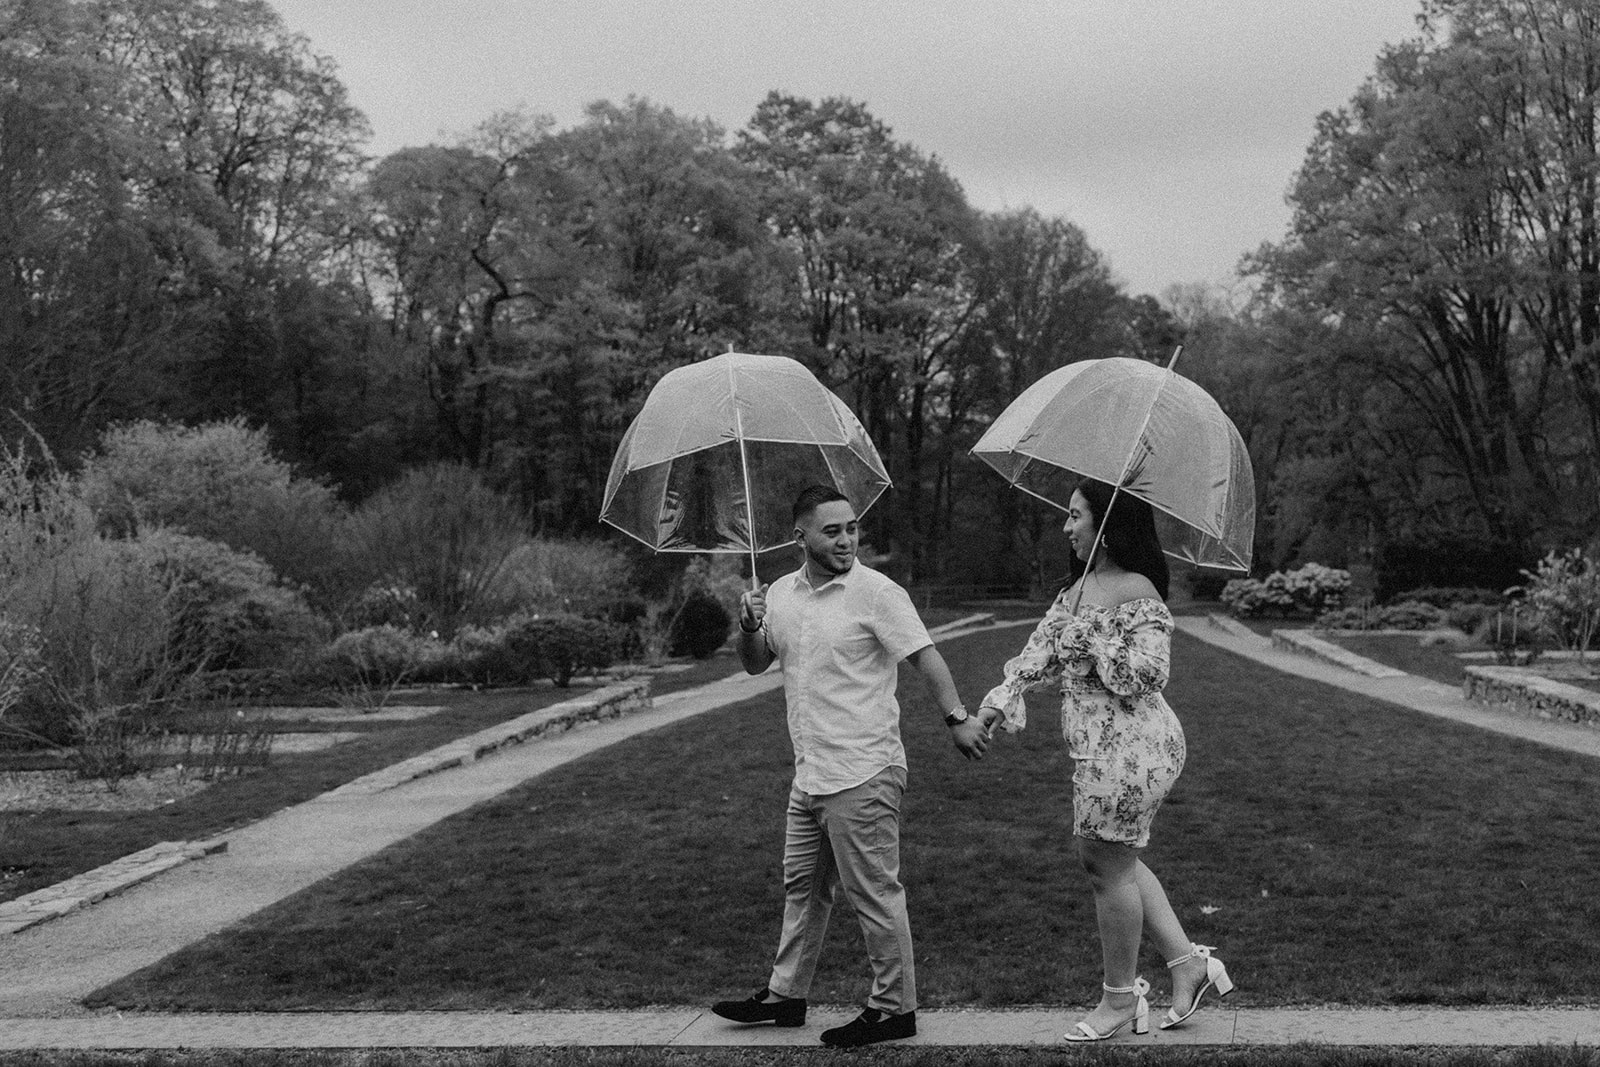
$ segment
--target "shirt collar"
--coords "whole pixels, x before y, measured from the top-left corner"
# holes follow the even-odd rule
[[[850,569],[843,573],[832,577],[826,582],[820,585],[813,585],[809,579],[807,566],[803,563],[796,575],[796,583],[814,594],[820,593],[831,588],[846,588],[853,582],[863,565],[858,557],[854,560]]]

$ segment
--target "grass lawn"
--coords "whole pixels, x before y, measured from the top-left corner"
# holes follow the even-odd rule
[[[1599,835],[1600,780],[1595,761],[1434,719],[1276,672],[1178,634],[1169,696],[1189,731],[1189,766],[1161,816],[1148,855],[1194,940],[1220,946],[1246,1005],[1593,1004],[1594,959],[1600,959]],[[780,921],[782,812],[791,771],[781,694],[774,693],[611,746],[461,814],[92,996],[93,1006],[194,1010],[565,1008],[698,1004],[756,987],[766,976]],[[1001,740],[981,764],[960,760],[916,679],[906,679],[904,729],[912,772],[905,804],[903,864],[917,946],[920,998],[927,1007],[1087,1002],[1098,993],[1098,952],[1089,891],[1068,850],[1069,770],[1051,700],[1038,698],[1030,730]],[[811,993],[817,1003],[859,1003],[868,980],[858,931],[841,909]],[[975,703],[1028,632],[1017,627],[948,641],[944,652],[969,703]],[[1165,977],[1152,953],[1143,969],[1162,991]]]
[[[507,1048],[476,1050],[188,1050],[173,1052],[0,1052],[0,1067],[525,1067],[801,1067],[870,1063],[891,1067],[1056,1067],[1069,1064],[1096,1067],[1600,1067],[1600,1053],[1593,1049],[1544,1047],[1528,1049],[1419,1048],[1415,1049],[1283,1047],[1248,1048],[1130,1048],[1105,1045],[1079,1048],[920,1048],[880,1044],[868,1050],[797,1049]]]
[[[297,724],[286,728],[298,731],[345,730],[369,735],[319,752],[274,755],[266,767],[217,783],[199,793],[155,809],[129,812],[64,811],[0,812],[0,901],[16,898],[162,841],[202,839],[257,820],[359,777],[497,723],[582,695],[587,689],[540,688],[478,692],[450,689],[413,692],[402,703],[445,705],[446,711],[408,722],[366,722],[359,720],[329,724]],[[726,657],[716,657],[677,674],[661,675],[653,691],[700,683],[731,672],[738,664]]]

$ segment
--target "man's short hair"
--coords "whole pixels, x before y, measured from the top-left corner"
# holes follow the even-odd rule
[[[807,487],[800,492],[794,502],[792,510],[792,519],[797,524],[823,504],[836,501],[849,502],[848,497],[834,486],[816,484]]]

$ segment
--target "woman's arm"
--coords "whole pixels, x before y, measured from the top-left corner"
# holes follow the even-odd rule
[[[1071,618],[1062,598],[1058,597],[1031,635],[1021,652],[1006,663],[1002,682],[992,689],[981,701],[979,715],[987,726],[999,720],[1008,732],[1022,730],[1026,724],[1025,692],[1058,682],[1063,669],[1056,647],[1058,634]]]

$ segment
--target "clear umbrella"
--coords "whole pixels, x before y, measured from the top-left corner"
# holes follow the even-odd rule
[[[731,352],[672,370],[660,379],[626,433],[614,458],[603,499],[601,519],[658,551],[750,553],[753,583],[756,553],[793,544],[791,508],[794,497],[809,484],[836,486],[862,515],[891,483],[876,450],[851,410],[799,363],[789,358]]]
[[[1076,481],[1086,476],[1148,502],[1154,509],[1164,550],[1170,556],[1199,565],[1244,571],[1249,570],[1253,541],[1255,505],[1253,475],[1249,457],[1237,428],[1207,392],[1173,370],[1126,357],[1075,362],[1046,374],[1015,399],[993,423],[971,451],[1021,489],[1065,511]]]

